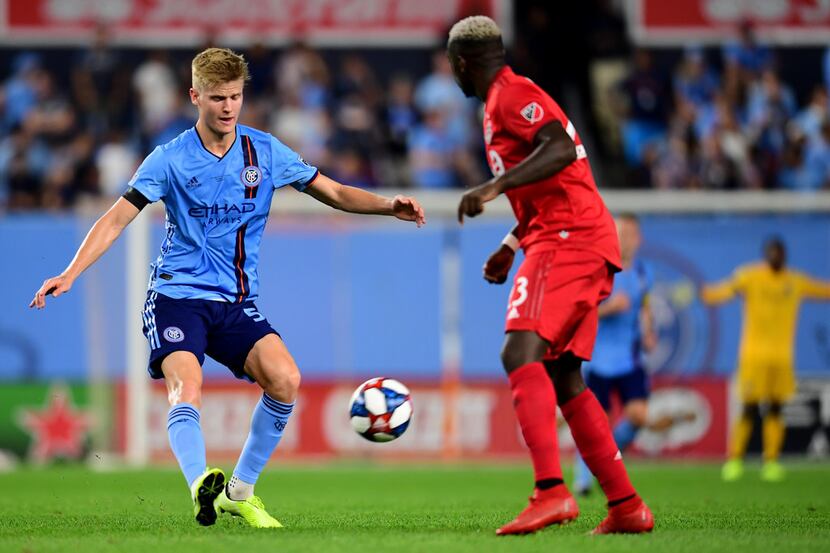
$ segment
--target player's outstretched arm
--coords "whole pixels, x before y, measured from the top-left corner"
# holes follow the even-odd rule
[[[116,240],[123,230],[139,213],[139,209],[123,198],[119,198],[117,202],[101,217],[95,223],[80,246],[71,262],[61,274],[45,280],[28,307],[44,308],[46,304],[46,296],[50,294],[55,298],[69,291],[77,277],[100,257],[112,244]]]
[[[800,282],[803,295],[805,299],[814,300],[830,300],[830,281],[825,281],[813,278],[806,275],[800,275]]]
[[[401,220],[415,222],[419,228],[426,223],[423,209],[415,198],[397,195],[393,198],[389,198],[361,189],[345,185],[325,176],[320,174],[305,191],[307,193],[319,201],[336,209],[352,213],[386,215],[393,216]]]
[[[484,204],[492,200],[505,191],[540,181],[556,174],[572,163],[577,160],[576,146],[559,121],[552,121],[540,129],[535,136],[534,141],[535,149],[521,162],[502,174],[468,191],[462,196],[458,209],[458,221],[463,224],[463,216],[474,217],[483,211]]]
[[[711,285],[706,285],[702,288],[700,296],[703,302],[708,305],[718,305],[729,301],[734,298],[736,292],[733,281],[731,279]]]

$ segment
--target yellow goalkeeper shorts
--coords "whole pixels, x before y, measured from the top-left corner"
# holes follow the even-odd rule
[[[794,369],[791,363],[770,361],[772,362],[754,361],[741,363],[738,372],[738,386],[740,398],[743,403],[763,403],[767,402],[784,403],[792,398],[796,389],[796,383]]]

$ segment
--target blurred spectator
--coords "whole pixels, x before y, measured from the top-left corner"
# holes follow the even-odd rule
[[[661,189],[697,188],[698,184],[693,169],[688,143],[678,136],[670,136],[668,143],[668,148],[658,159],[654,167],[654,187]]]
[[[696,107],[701,107],[711,103],[719,89],[719,80],[716,74],[706,64],[703,50],[698,46],[691,46],[685,50],[684,55],[674,79],[674,88],[677,101],[684,100],[690,102]]]
[[[822,85],[815,85],[808,105],[799,112],[794,121],[810,141],[821,137],[821,128],[828,116],[828,95],[826,87]]]
[[[278,102],[310,109],[324,109],[328,101],[328,92],[330,84],[329,70],[321,55],[303,42],[295,42],[279,57],[273,74],[276,81],[277,98]]]
[[[637,49],[634,54],[634,66],[631,75],[623,81],[620,87],[624,102],[622,135],[624,156],[627,162],[633,165],[641,164],[643,149],[650,143],[661,140],[665,136],[667,119],[670,106],[665,80],[654,64],[651,53],[644,49]]]
[[[163,50],[156,50],[151,52],[146,60],[137,67],[133,75],[132,84],[137,93],[140,110],[141,131],[144,136],[148,138],[158,133],[173,117],[179,102],[178,95],[186,94],[186,87],[179,88],[168,53]]]
[[[409,137],[409,161],[414,185],[423,188],[438,189],[451,188],[478,183],[481,178],[475,171],[475,166],[463,143],[449,131],[449,123],[443,110],[433,109],[425,113],[423,122],[414,128]]]
[[[750,79],[756,77],[763,71],[771,67],[773,59],[771,50],[766,46],[758,42],[755,33],[755,28],[751,21],[744,21],[738,28],[739,36],[737,40],[726,44],[723,48],[723,56],[727,69],[736,68],[746,75]]]
[[[102,137],[111,126],[120,126],[126,124],[125,116],[128,93],[128,79],[121,64],[120,55],[109,46],[109,35],[105,26],[99,26],[96,30],[94,41],[88,50],[82,52],[72,69],[71,78],[74,102],[81,112],[81,118],[85,121],[83,126],[93,131],[97,137]]]
[[[413,101],[413,83],[408,76],[400,74],[393,77],[389,86],[388,96],[383,116],[387,131],[387,146],[394,155],[405,155],[407,146],[407,137],[419,119]]]
[[[53,76],[49,72],[42,71],[37,73],[33,83],[36,97],[36,103],[33,108],[28,111],[23,122],[28,131],[42,138],[52,145],[64,143],[71,139],[72,133],[76,129],[77,117],[67,97],[61,94]]]
[[[366,156],[356,148],[352,147],[346,144],[335,146],[332,156],[331,165],[328,171],[331,177],[340,182],[363,188],[372,188],[378,185],[372,174],[371,166]]]
[[[766,186],[771,187],[776,185],[776,173],[779,161],[785,145],[787,124],[796,111],[796,104],[792,91],[780,81],[776,73],[768,68],[762,74],[761,78],[752,84],[747,104],[748,135],[758,150],[759,159],[757,161],[762,164]]]
[[[442,50],[437,50],[432,57],[432,72],[417,84],[414,97],[415,106],[423,114],[440,111],[445,121],[445,132],[451,135],[460,143],[468,143],[471,139],[471,123],[474,107],[470,100],[466,98],[455,82],[446,53]]]
[[[250,96],[254,99],[273,93],[273,77],[272,73],[274,64],[272,56],[270,52],[261,41],[257,41],[244,55],[248,64],[250,79],[246,86],[245,94]]]
[[[807,137],[799,127],[793,126],[789,127],[788,140],[785,146],[782,158],[782,165],[779,177],[781,186],[788,189],[807,191],[816,190],[827,187],[830,182],[830,121],[824,120],[818,137],[812,140]]]
[[[124,192],[127,183],[140,162],[138,154],[128,141],[125,132],[118,130],[112,130],[105,141],[98,150],[95,156],[95,163],[99,178],[101,195],[112,198],[117,196]]]
[[[12,66],[12,75],[4,84],[4,111],[0,130],[7,131],[23,122],[30,110],[34,108],[37,102],[36,87],[35,83],[42,71],[40,67],[40,57],[32,52],[24,52],[15,57]]]
[[[7,137],[0,141],[0,202],[5,203],[11,209],[30,209],[36,207],[40,204],[44,174],[50,163],[51,154],[46,145],[23,126],[19,124],[11,129]]]

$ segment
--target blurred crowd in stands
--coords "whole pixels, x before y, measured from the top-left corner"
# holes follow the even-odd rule
[[[529,75],[550,91],[576,122],[602,186],[672,189],[771,189],[818,190],[830,184],[830,123],[827,87],[830,79],[830,49],[823,69],[815,66],[811,93],[800,99],[779,76],[776,51],[756,41],[750,24],[740,27],[737,40],[722,48],[689,47],[671,54],[669,63],[656,63],[654,51],[630,48],[618,12],[590,20],[595,33],[585,35],[599,51],[586,65],[587,87],[574,90],[560,84],[570,78],[562,53],[543,65],[538,52],[550,51],[541,37],[549,37],[552,24],[542,11],[530,20],[533,29],[519,26],[510,57],[517,70]],[[486,179],[478,102],[464,98],[456,86],[442,48],[431,53],[431,71],[417,74],[404,68],[380,74],[358,51],[321,52],[299,42],[279,50],[256,45],[244,51],[251,70],[241,122],[271,132],[335,179],[364,188],[383,186],[441,189],[474,185]],[[71,68],[55,71],[44,51],[7,50],[9,62],[0,66],[0,204],[10,209],[63,208],[88,198],[111,198],[120,194],[140,161],[155,146],[170,140],[194,123],[196,113],[188,98],[191,51],[145,50],[127,60],[124,51],[113,47],[103,28],[89,47],[72,54]]]

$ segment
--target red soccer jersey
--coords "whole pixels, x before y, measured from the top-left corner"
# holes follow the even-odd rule
[[[598,254],[617,268],[621,268],[619,245],[614,221],[597,190],[584,147],[573,125],[555,101],[532,81],[513,72],[508,66],[500,70],[491,86],[486,99],[483,125],[488,163],[494,175],[498,176],[522,161],[535,149],[534,140],[539,129],[553,121],[559,121],[576,145],[577,160],[552,177],[506,191],[519,225],[520,243],[526,254],[559,249],[587,250]]]

